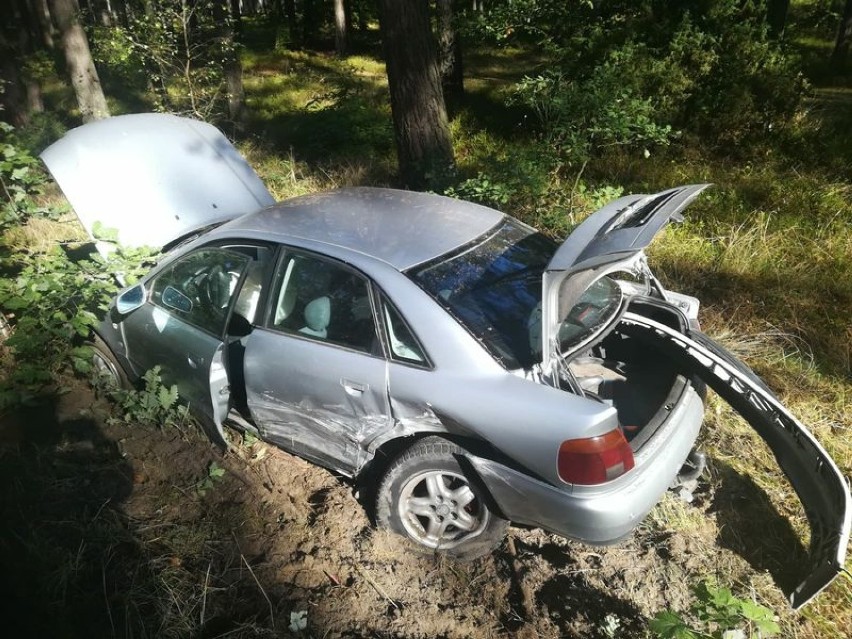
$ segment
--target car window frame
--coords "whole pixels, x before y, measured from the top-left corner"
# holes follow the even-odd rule
[[[256,324],[262,328],[285,336],[308,341],[318,344],[388,361],[386,344],[384,343],[383,328],[380,324],[376,293],[373,279],[346,261],[315,251],[301,247],[280,244],[266,297],[261,322]],[[376,351],[364,350],[304,333],[276,326],[273,317],[275,302],[280,294],[284,275],[284,269],[288,259],[291,255],[300,255],[328,263],[359,278],[366,285],[373,328],[377,346]]]
[[[210,247],[216,247],[231,250],[242,247],[251,248],[263,248],[270,251],[270,267],[261,280],[261,288],[254,319],[250,326],[261,326],[260,321],[265,315],[270,288],[273,284],[282,245],[272,242],[267,242],[245,238],[228,238],[204,245]],[[244,285],[249,273],[248,267],[238,282],[235,296],[232,303],[228,318],[228,324],[230,325],[235,306],[241,294]]]
[[[169,260],[158,267],[157,271],[150,276],[145,282],[147,293],[146,303],[166,313],[171,317],[192,328],[200,331],[217,339],[224,341],[226,337],[233,309],[248,271],[247,267],[251,259],[222,245],[212,243],[196,247]],[[210,250],[229,251],[248,258],[228,302],[221,331],[217,333],[207,328],[189,320],[185,317],[177,313],[177,309],[155,301],[154,296],[155,286],[158,280],[163,277],[170,268],[197,253]]]
[[[376,297],[379,302],[379,310],[377,314],[381,325],[381,339],[388,361],[393,363],[407,366],[423,370],[434,370],[435,366],[426,349],[409,322],[399,308],[381,288],[376,285]],[[417,347],[424,358],[422,362],[401,358],[393,353],[393,349],[390,343],[390,330],[385,319],[384,310],[385,305],[395,312],[415,342]]]

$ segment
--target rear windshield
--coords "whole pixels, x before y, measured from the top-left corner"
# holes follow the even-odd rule
[[[508,369],[527,368],[540,361],[540,326],[530,326],[540,322],[540,306],[542,295],[542,274],[558,245],[547,237],[511,218],[506,218],[500,225],[462,250],[409,272],[409,276],[444,307],[483,344],[490,353]]]

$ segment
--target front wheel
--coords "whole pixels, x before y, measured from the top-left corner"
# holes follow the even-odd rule
[[[471,560],[487,554],[497,547],[505,535],[509,522],[494,513],[488,506],[479,487],[468,479],[455,457],[464,451],[454,444],[436,437],[430,437],[420,441],[402,454],[389,468],[378,491],[376,514],[378,524],[408,538],[422,552],[442,552],[457,559]]]
[[[94,335],[92,341],[86,342],[86,345],[92,350],[91,363],[96,375],[100,379],[104,379],[106,383],[115,388],[129,389],[131,386],[126,374],[109,347],[98,335]]]

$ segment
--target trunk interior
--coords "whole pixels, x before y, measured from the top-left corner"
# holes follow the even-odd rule
[[[569,368],[584,392],[614,406],[618,412],[619,422],[627,439],[635,451],[646,441],[663,421],[684,390],[688,380],[680,375],[674,363],[659,352],[653,345],[622,334],[617,328],[585,354],[570,361]],[[680,330],[682,319],[679,314],[657,301],[644,299],[632,302],[628,310]]]

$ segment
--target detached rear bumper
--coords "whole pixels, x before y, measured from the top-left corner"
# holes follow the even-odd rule
[[[804,605],[830,584],[843,568],[852,525],[852,503],[848,483],[834,461],[803,424],[794,417],[753,371],[718,344],[697,331],[685,335],[642,316],[627,314],[622,320],[622,331],[634,337],[651,342],[660,352],[679,364],[682,371],[699,377],[735,409],[754,429],[772,451],[779,466],[800,498],[811,527],[810,549],[808,565],[803,567],[802,580],[790,595],[791,606],[796,609]]]
[[[515,522],[540,527],[565,537],[599,545],[615,543],[629,534],[658,502],[672,483],[694,445],[703,417],[704,408],[701,399],[694,389],[687,387],[679,401],[654,436],[636,452],[636,467],[626,474],[598,487],[575,486],[555,487],[491,460],[471,455],[466,456],[490,491],[494,500],[506,517]]]

